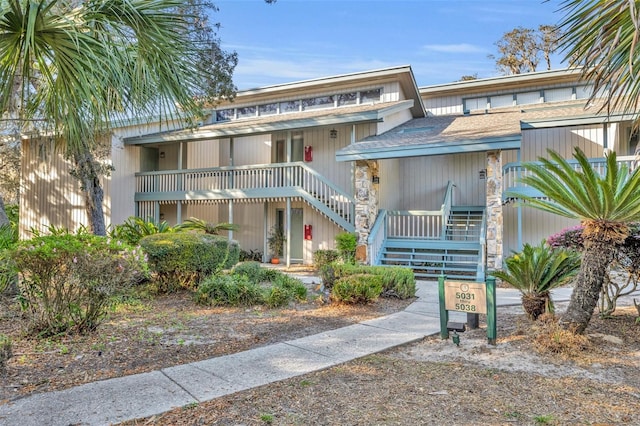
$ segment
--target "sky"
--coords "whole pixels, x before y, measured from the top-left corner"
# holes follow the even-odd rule
[[[239,90],[402,65],[411,65],[419,87],[456,81],[463,76],[476,74],[480,78],[500,75],[490,54],[497,54],[495,43],[507,32],[517,27],[536,28],[542,24],[557,24],[563,16],[558,10],[561,0],[326,0],[279,0],[274,4],[268,4],[261,0],[214,0],[219,10],[211,16],[212,21],[221,24],[218,34],[225,50],[238,52],[239,61],[234,74],[234,81]],[[560,54],[552,59],[552,69],[564,68]],[[542,63],[538,70],[546,69]]]

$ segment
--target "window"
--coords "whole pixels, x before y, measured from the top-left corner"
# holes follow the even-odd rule
[[[354,92],[350,93],[342,94],[338,95],[338,106],[342,106],[353,105],[357,104],[357,92]]]
[[[242,107],[237,109],[237,118],[241,118],[254,117],[256,116],[256,107],[254,106],[249,106],[247,107]]]
[[[283,113],[292,112],[296,112],[300,111],[300,102],[301,101],[297,100],[295,101],[291,101],[281,102],[280,105],[280,112]]]
[[[519,105],[529,104],[540,103],[541,97],[539,90],[534,92],[517,93],[516,98],[516,104]]]
[[[217,110],[216,113],[216,121],[226,121],[230,120],[234,118],[234,109],[226,109],[222,110]]]
[[[278,113],[278,104],[276,103],[271,103],[273,104],[269,104],[261,105],[258,107],[260,116],[273,115]]]
[[[304,99],[302,101],[303,110],[307,111],[308,110],[312,110],[333,107],[335,102],[334,100],[334,96],[322,96],[324,97],[319,97]]]
[[[491,108],[495,108],[512,106],[513,104],[513,97],[512,93],[507,95],[502,95],[494,96],[490,97],[490,102]]]
[[[374,90],[361,91],[360,94],[360,104],[379,102],[381,97],[381,94],[382,90],[380,89],[372,89]]]
[[[481,97],[477,98],[473,98],[465,99],[464,102],[464,110],[466,111],[483,110],[487,109],[487,98],[485,97]]]
[[[567,101],[571,100],[573,95],[573,91],[571,87],[564,88],[548,89],[544,90],[544,94],[545,102],[552,102]]]

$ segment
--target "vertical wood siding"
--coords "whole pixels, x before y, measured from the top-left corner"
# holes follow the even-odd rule
[[[268,135],[261,135],[237,138],[234,138],[234,165],[239,166],[243,165],[262,164],[267,164],[271,162],[271,137]]]
[[[113,225],[122,224],[129,216],[134,216],[136,212],[134,198],[136,187],[135,173],[140,169],[140,148],[136,146],[125,146],[120,138],[112,136],[112,166],[115,168],[111,175],[111,179],[105,182],[105,206],[110,206],[110,223]]]
[[[44,232],[49,225],[62,227],[75,231],[82,225],[87,223],[86,213],[84,205],[84,198],[81,193],[78,180],[70,175],[71,164],[58,153],[54,152],[52,144],[41,144],[34,142],[23,142],[22,148],[20,214],[21,218],[19,230],[21,239],[31,237],[30,228]]]
[[[486,168],[486,155],[483,151],[479,153],[455,154],[403,159],[400,160],[400,178],[397,184],[397,189],[402,194],[399,209],[404,210],[438,210],[441,206],[448,181],[453,181],[457,186],[454,191],[454,205],[485,205],[486,181],[479,178],[479,171]]]
[[[398,191],[398,187],[402,181],[400,178],[400,160],[396,159],[391,159],[387,160],[379,160],[379,180],[380,178],[378,200],[379,198],[379,209],[394,210],[402,209],[401,196],[402,198],[402,191]]]
[[[410,110],[408,109],[386,117],[385,117],[384,121],[378,124],[377,134],[379,135],[388,131],[412,119],[413,118]]]

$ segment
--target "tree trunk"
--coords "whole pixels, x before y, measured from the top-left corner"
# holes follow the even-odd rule
[[[89,223],[90,231],[96,235],[106,235],[106,229],[103,211],[103,205],[104,193],[100,182],[99,169],[91,152],[84,152],[73,156],[76,168],[75,174],[81,183],[81,188],[84,194],[85,200],[85,207]]]
[[[6,214],[5,207],[2,195],[0,195],[0,226],[10,223],[8,218]]]
[[[560,320],[560,325],[565,329],[577,334],[582,334],[588,325],[596,307],[600,296],[601,290],[604,284],[608,266],[613,261],[616,249],[615,245],[610,242],[592,242],[585,248],[579,272],[574,283],[574,288],[569,305],[565,313]]]

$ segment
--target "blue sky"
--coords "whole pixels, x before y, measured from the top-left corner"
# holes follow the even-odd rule
[[[494,43],[506,32],[518,26],[536,28],[541,24],[554,24],[560,21],[559,0],[472,0],[279,0],[271,6],[260,0],[220,0],[215,2],[219,10],[211,19],[221,24],[219,35],[226,50],[235,50],[240,56],[234,80],[240,90],[269,85],[407,64],[411,65],[419,86],[451,82],[465,75],[477,74],[481,78],[499,75],[494,60],[488,59],[487,55],[497,53]],[[563,68],[557,56],[552,63],[554,69]]]

